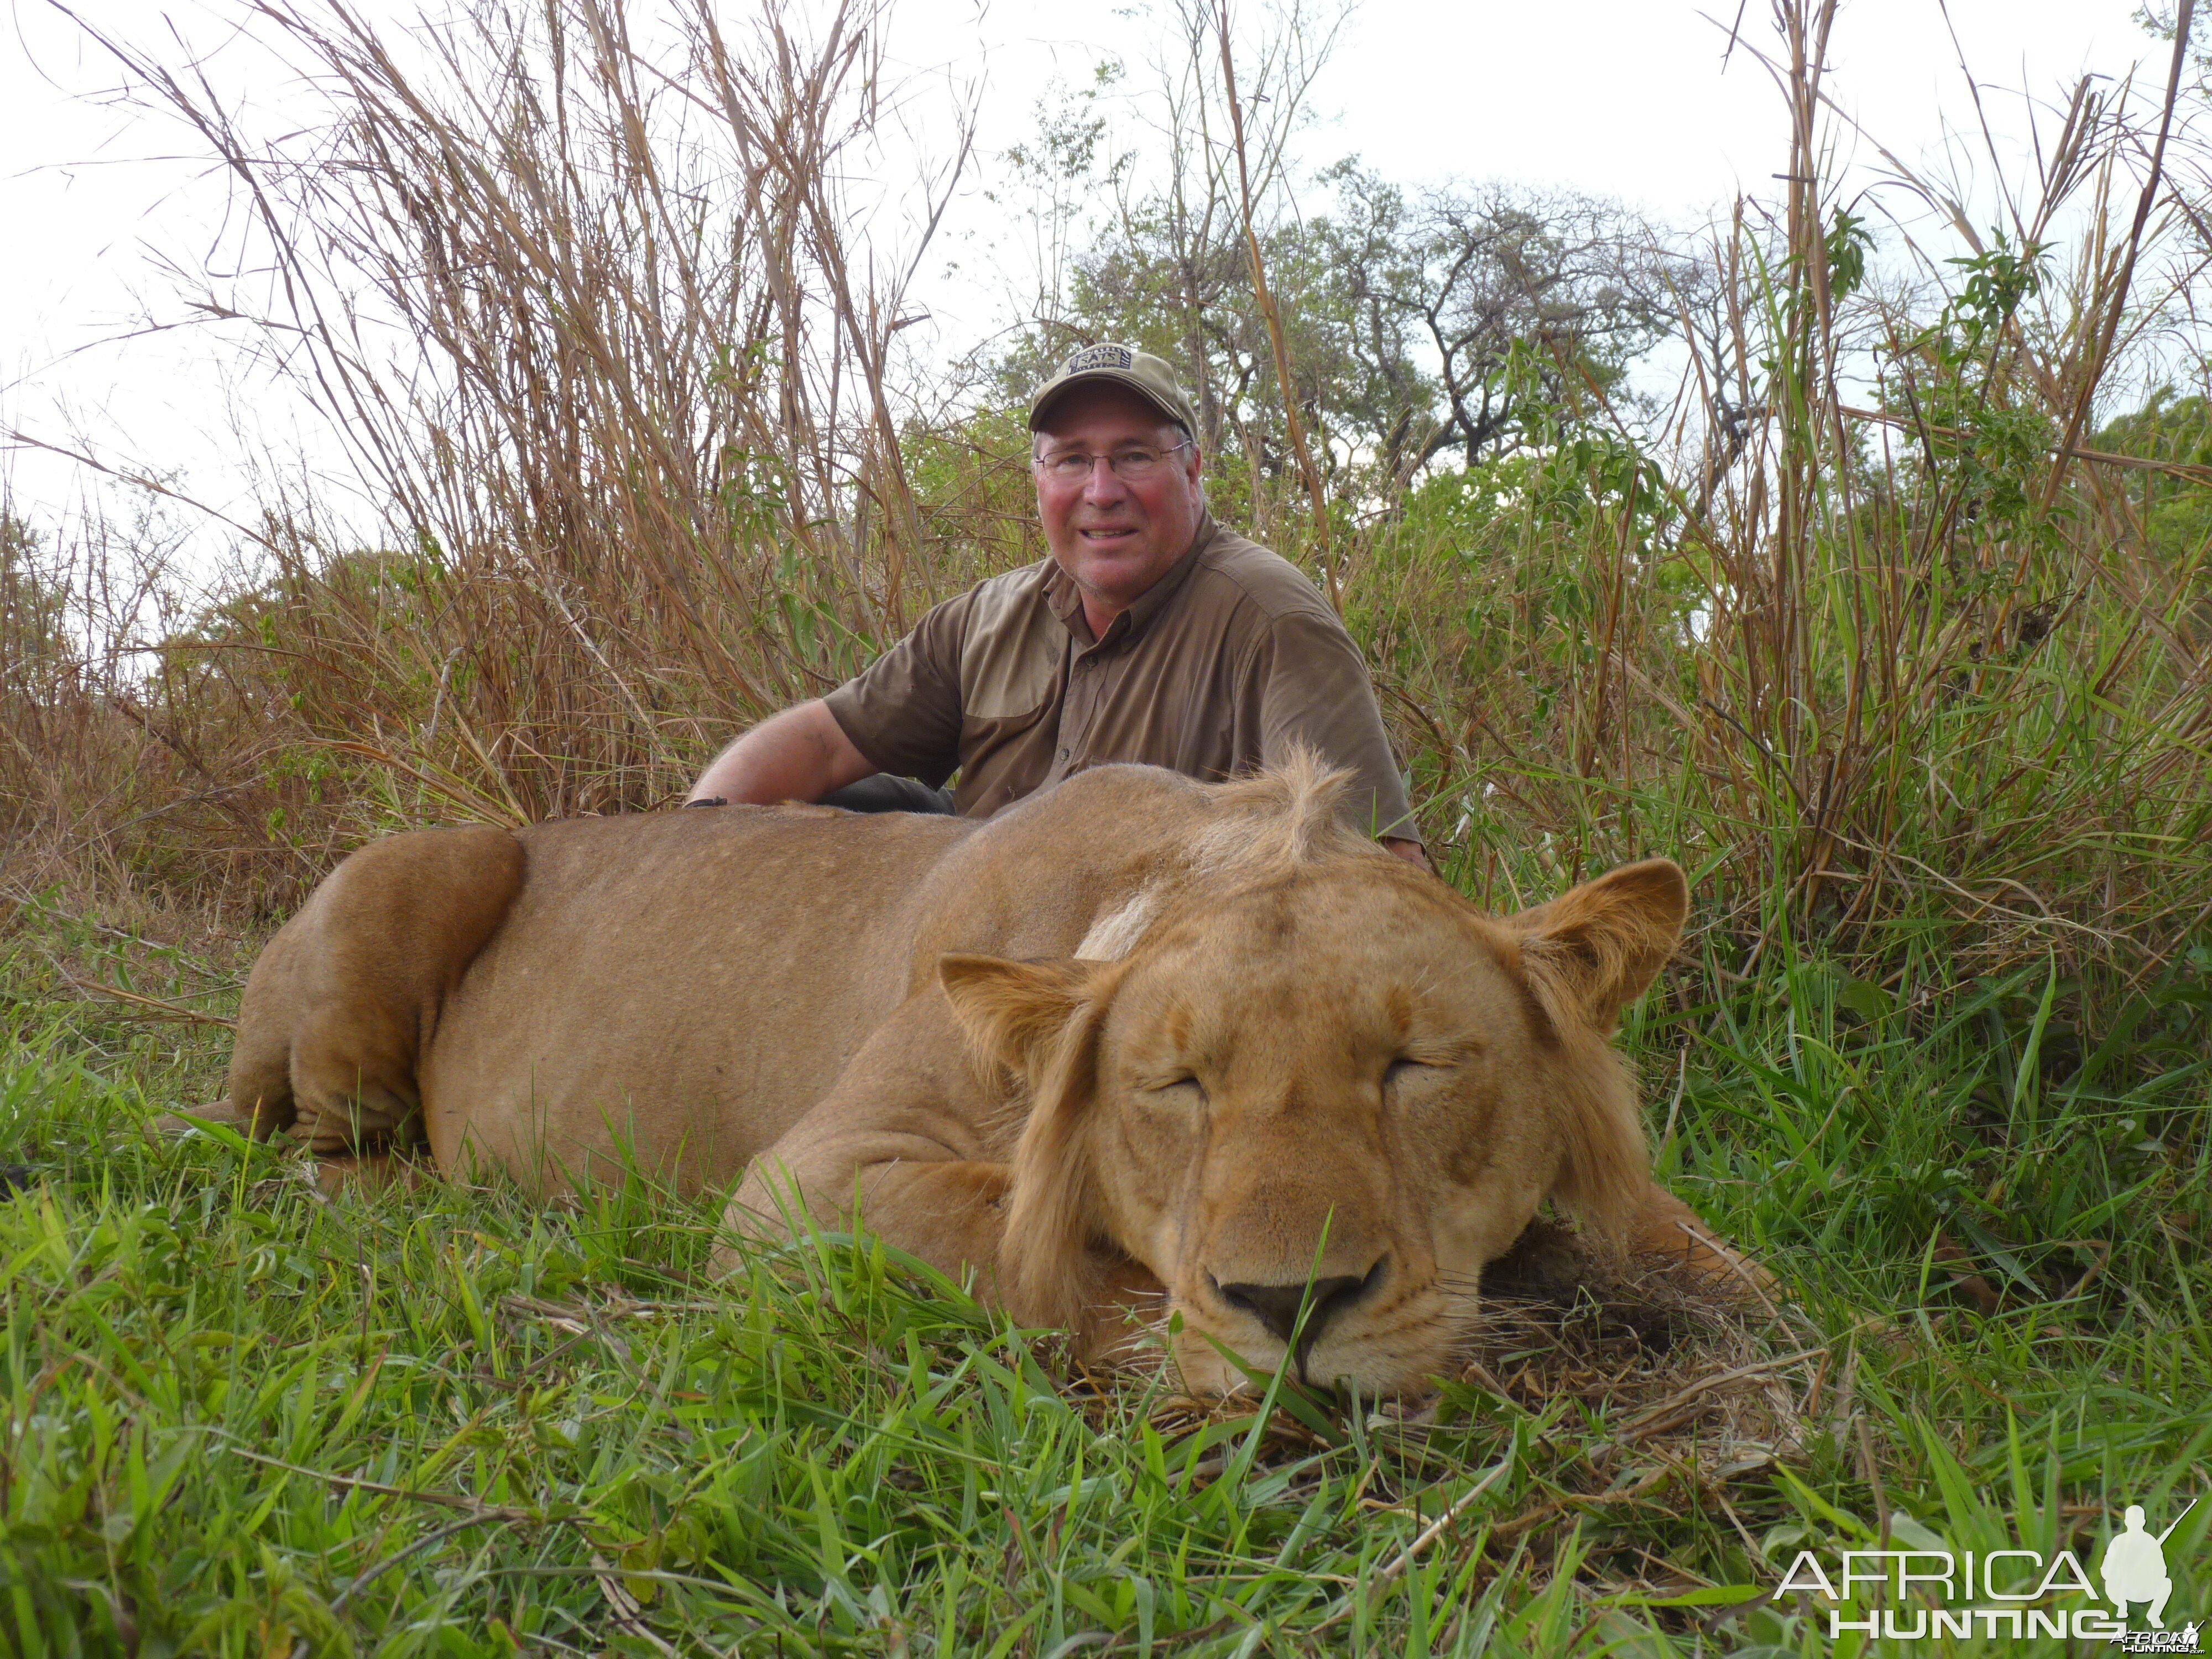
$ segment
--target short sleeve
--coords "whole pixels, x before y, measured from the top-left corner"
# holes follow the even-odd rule
[[[866,670],[830,693],[823,701],[848,739],[879,771],[917,778],[933,787],[941,787],[958,767],[962,719],[960,657],[970,595],[963,593],[932,609],[913,630]]]
[[[1262,762],[1270,766],[1281,763],[1293,746],[1301,745],[1353,775],[1344,806],[1347,817],[1374,836],[1419,840],[1404,783],[1387,738],[1368,672],[1355,645],[1333,615],[1301,607],[1273,618],[1252,665],[1261,697]]]

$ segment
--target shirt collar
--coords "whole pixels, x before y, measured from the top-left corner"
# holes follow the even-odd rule
[[[1082,609],[1080,590],[1053,556],[1046,555],[1043,586],[1048,605],[1080,647],[1094,647],[1139,635],[1172,600],[1196,567],[1205,549],[1215,538],[1218,530],[1208,509],[1201,509],[1190,545],[1174,566],[1114,620],[1103,639],[1093,641]]]

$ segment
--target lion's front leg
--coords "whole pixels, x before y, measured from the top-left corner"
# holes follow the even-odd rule
[[[754,1161],[725,1212],[725,1227],[737,1237],[775,1243],[810,1227],[844,1230],[863,1224],[888,1243],[928,1263],[957,1282],[973,1279],[975,1294],[984,1301],[997,1301],[994,1274],[1004,1226],[1004,1204],[1012,1174],[1005,1164],[958,1158],[942,1147],[917,1146],[905,1138],[890,1157],[878,1138],[861,1134],[794,1148],[781,1142]],[[725,1273],[739,1264],[736,1246],[726,1244],[716,1252],[714,1270]]]
[[[848,1229],[859,1220],[890,1243],[958,1279],[975,1276],[979,1294],[991,1297],[1012,1170],[1006,1161],[1008,1110],[997,1079],[980,1078],[956,1030],[943,992],[934,983],[911,997],[862,1046],[827,1094],[775,1143],[751,1161],[726,1212],[726,1225],[736,1237],[777,1241],[805,1226]],[[737,1266],[735,1249],[726,1245],[715,1256],[716,1272]]]
[[[725,1213],[725,1226],[733,1238],[778,1243],[808,1227],[847,1230],[860,1223],[893,1246],[931,1265],[992,1306],[1009,1305],[999,1273],[1013,1174],[1010,1158],[1021,1129],[1021,1108],[1010,1101],[1003,1079],[982,1075],[956,1027],[941,988],[933,983],[908,1000],[863,1046],[829,1093],[776,1143],[751,1161]],[[1102,1246],[1079,1275],[1087,1289],[1074,1332],[1079,1352],[1105,1362],[1133,1347],[1139,1327],[1158,1314],[1165,1293],[1145,1267]],[[742,1263],[734,1241],[716,1250],[714,1270],[726,1274]],[[1055,1316],[1016,1304],[1015,1317],[1044,1322]]]
[[[1764,1267],[1723,1242],[1690,1206],[1654,1180],[1648,1184],[1641,1206],[1632,1222],[1628,1244],[1632,1255],[1641,1262],[1683,1276],[1705,1293],[1741,1300],[1747,1296],[1771,1308],[1780,1294],[1777,1281]]]
[[[734,1236],[775,1242],[805,1226],[850,1228],[857,1196],[858,1218],[884,1241],[930,1264],[991,1307],[1008,1304],[997,1275],[1012,1171],[1006,1164],[954,1158],[917,1158],[910,1145],[896,1157],[870,1158],[884,1148],[863,1136],[821,1146],[796,1167],[775,1148],[755,1162],[726,1212],[725,1226]],[[1109,1366],[1138,1358],[1167,1306],[1164,1287],[1147,1267],[1103,1246],[1094,1250],[1082,1278],[1090,1289],[1072,1333],[1076,1352],[1091,1363]],[[740,1262],[736,1246],[725,1244],[715,1254],[714,1272],[726,1274]],[[1014,1307],[1016,1318],[1036,1318],[1034,1311]]]

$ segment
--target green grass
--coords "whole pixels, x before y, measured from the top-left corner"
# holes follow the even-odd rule
[[[1626,1039],[1644,1063],[1667,1178],[1777,1268],[1802,1309],[1784,1340],[1822,1350],[1788,1374],[1804,1435],[1778,1462],[1738,1468],[1710,1431],[1647,1443],[1623,1435],[1620,1399],[1454,1383],[1428,1423],[1297,1400],[1296,1414],[1192,1413],[1140,1382],[1092,1389],[945,1284],[864,1240],[826,1240],[760,1258],[733,1283],[703,1278],[714,1213],[629,1185],[547,1213],[505,1190],[441,1186],[323,1200],[293,1157],[216,1133],[161,1141],[146,1120],[211,1093],[222,1034],[126,1024],[59,996],[23,951],[1,972],[0,1158],[32,1166],[32,1187],[0,1206],[2,1632],[21,1653],[307,1653],[1500,1654],[1827,1651],[1826,1606],[1764,1599],[1797,1549],[1834,1552],[1924,1528],[1963,1547],[2094,1547],[2128,1501],[2165,1516],[2212,1485],[2212,1276],[2205,1255],[2212,1099],[2202,963],[2147,993],[2117,1036],[2063,1030],[2064,988],[2032,975],[1936,997],[1875,992],[1813,960],[1781,961],[1723,1006],[1648,1006]],[[2179,1613],[2212,1610],[2204,1506],[2169,1543]],[[1986,1317],[1954,1289],[1953,1271],[1978,1273],[2003,1299]],[[1456,1520],[1404,1558],[1450,1505]]]

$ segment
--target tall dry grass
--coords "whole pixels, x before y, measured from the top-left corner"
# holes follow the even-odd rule
[[[965,155],[963,139],[921,194],[900,258],[866,235],[852,190],[886,102],[880,14],[849,5],[804,28],[772,2],[737,36],[701,3],[645,46],[611,0],[475,5],[398,47],[339,8],[260,0],[243,15],[330,99],[328,121],[285,140],[258,139],[185,76],[120,40],[108,48],[229,167],[280,278],[259,307],[236,289],[201,295],[210,319],[283,347],[389,515],[379,547],[352,549],[319,530],[314,502],[276,502],[253,530],[261,574],[115,655],[11,596],[0,779],[11,884],[96,879],[276,915],[346,846],[399,823],[645,809],[668,801],[734,728],[853,672],[936,598],[1037,553],[1018,425],[994,411],[925,421],[900,388],[915,262]],[[1835,122],[1820,80],[1833,5],[1780,0],[1767,52],[1791,118],[1786,197],[1764,222],[1750,204],[1711,239],[1713,281],[1683,320],[1694,369],[1663,443],[1591,396],[1556,411],[1548,444],[1493,473],[1330,506],[1345,611],[1367,649],[1436,846],[1453,878],[1501,904],[1632,852],[1671,852],[1698,874],[1711,984],[1723,986],[1816,939],[1881,987],[2044,959],[2112,988],[2170,969],[2212,917],[2212,708],[2204,553],[2154,557],[2119,459],[2086,441],[2133,332],[2175,321],[2193,229],[2177,207],[2175,96],[2133,105],[2084,84],[2018,202],[2005,245],[1984,238],[1914,289],[1875,281],[1831,164]],[[1263,502],[1295,557],[1316,553],[1304,481],[1243,475],[1226,460],[1224,496]],[[52,550],[9,563],[10,596],[62,582]],[[2205,487],[2203,470],[2156,462],[2179,486]]]
[[[903,467],[890,379],[911,271],[962,157],[922,180],[921,229],[895,268],[855,243],[848,178],[863,170],[888,88],[878,12],[853,3],[799,27],[772,4],[737,39],[709,5],[680,9],[670,39],[634,43],[625,7],[589,0],[544,9],[484,3],[444,26],[383,35],[344,9],[270,2],[240,9],[269,49],[328,100],[325,125],[268,142],[246,131],[200,81],[88,23],[149,100],[185,121],[234,176],[274,283],[201,289],[198,311],[257,347],[280,341],[289,371],[349,451],[362,484],[386,514],[382,549],[365,554],[333,543],[308,503],[284,503],[253,530],[270,580],[210,617],[181,674],[198,698],[278,686],[299,735],[407,757],[465,809],[520,817],[646,805],[673,788],[703,741],[843,677],[941,585]],[[237,626],[283,635],[287,659],[243,665],[227,654]]]
[[[1864,201],[1843,197],[1829,160],[1836,127],[1820,81],[1835,4],[1781,0],[1767,57],[1792,118],[1786,197],[1763,227],[1742,210],[1711,250],[1720,310],[1703,330],[1686,315],[1693,373],[1677,413],[1678,465],[1654,467],[1602,400],[1561,416],[1559,450],[1467,560],[1401,553],[1392,586],[1370,565],[1383,675],[1440,801],[1455,802],[1475,880],[1496,885],[1498,848],[1543,834],[1569,872],[1637,851],[1669,851],[1698,869],[1713,973],[1723,984],[1813,940],[1892,988],[2044,962],[2114,993],[2178,966],[2212,920],[2212,615],[2203,544],[2176,558],[2154,553],[2130,483],[2152,471],[2191,490],[2212,486],[2212,471],[2098,450],[2084,441],[2129,343],[2184,319],[2209,250],[2173,170],[2181,46],[2161,98],[2135,105],[2085,79],[2051,125],[2040,172],[2011,198],[2005,230],[1977,236],[1954,196],[1895,162],[1892,184],[1941,212],[1967,245],[1950,261],[1906,243],[1933,280],[1916,289],[1882,286],[1867,264]],[[2136,280],[2151,243],[2160,247],[2156,281]]]

